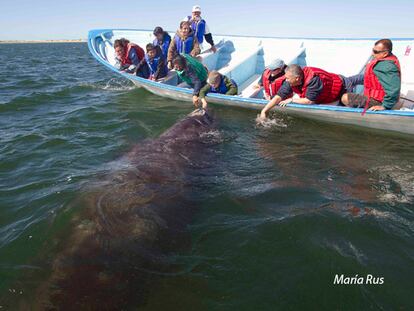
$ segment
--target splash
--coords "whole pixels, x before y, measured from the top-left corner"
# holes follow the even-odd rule
[[[257,115],[256,122],[256,126],[258,127],[262,127],[266,129],[281,128],[287,128],[288,126],[288,124],[286,118],[278,116],[276,116],[273,118],[267,118],[264,120],[260,118],[260,115]]]
[[[92,83],[81,83],[80,86],[87,87],[94,89],[110,91],[129,91],[134,89],[137,87],[130,81],[125,79],[111,78],[111,79],[107,81],[103,81]]]

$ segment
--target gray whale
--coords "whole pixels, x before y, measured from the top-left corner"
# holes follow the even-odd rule
[[[178,122],[156,139],[149,139],[136,146],[119,161],[126,164],[122,169],[102,179],[90,197],[86,208],[73,219],[73,228],[54,261],[50,276],[36,293],[35,305],[31,304],[32,309],[47,310],[125,310],[134,309],[145,304],[145,299],[152,282],[164,274],[168,274],[175,269],[173,264],[169,263],[169,256],[189,245],[189,236],[186,229],[196,208],[195,200],[199,178],[197,171],[214,163],[214,151],[212,145],[218,142],[210,136],[214,129],[213,119],[203,110],[196,110]]]

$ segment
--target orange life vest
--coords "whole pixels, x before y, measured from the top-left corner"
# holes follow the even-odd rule
[[[368,97],[368,98],[372,98],[378,101],[378,102],[382,102],[385,95],[385,92],[382,86],[374,72],[374,68],[378,62],[383,61],[393,61],[397,67],[401,76],[401,71],[400,64],[397,57],[392,54],[382,59],[374,59],[369,62],[366,66],[364,77],[364,95]]]
[[[270,82],[270,76],[272,71],[270,69],[266,69],[263,74],[263,79],[262,81],[265,92],[265,93],[271,97],[275,96],[285,80],[285,76],[283,75],[279,77],[272,82]]]
[[[309,82],[316,76],[320,78],[323,84],[323,88],[321,92],[318,96],[315,102],[321,104],[328,104],[340,99],[343,91],[343,81],[339,75],[332,73],[327,72],[321,69],[314,67],[303,67],[304,76],[304,80],[302,86],[296,86],[291,89],[296,93],[302,98],[305,98]]]
[[[140,61],[144,58],[145,54],[144,50],[139,46],[133,43],[128,43],[128,45],[126,49],[126,53],[124,55],[121,60],[121,65],[123,66],[127,65],[131,65],[132,63],[131,59],[129,58],[129,54],[131,50],[131,49],[135,49],[135,51]]]

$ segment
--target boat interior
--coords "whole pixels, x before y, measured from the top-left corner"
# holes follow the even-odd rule
[[[213,53],[209,50],[204,50],[199,56],[205,66],[210,70],[217,70],[237,82],[240,97],[247,98],[263,98],[263,93],[255,87],[265,67],[276,58],[283,59],[286,64],[297,64],[301,66],[310,66],[322,68],[327,71],[349,76],[360,73],[371,56],[371,50],[376,39],[295,39],[256,37],[226,36],[214,36],[217,52]],[[90,34],[89,42],[103,62],[112,67],[115,63],[115,56],[113,43],[116,39],[124,38],[145,48],[146,44],[153,41],[152,32],[147,30],[99,30],[94,34]],[[402,72],[401,98],[407,100],[406,107],[414,108],[414,51],[410,51],[414,44],[414,40],[393,40],[393,52],[400,60]],[[174,86],[179,83],[177,76],[172,70],[167,77],[158,82]],[[362,86],[357,88],[356,92],[362,92]]]

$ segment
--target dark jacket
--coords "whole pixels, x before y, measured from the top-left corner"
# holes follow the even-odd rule
[[[206,80],[202,81],[197,74],[194,68],[190,65],[188,65],[184,70],[182,75],[184,76],[185,80],[190,81],[189,86],[193,88],[193,95],[195,96],[199,96],[200,91],[202,87],[206,85]]]
[[[160,46],[156,46],[156,50],[157,52],[155,57],[160,57],[157,68],[156,72],[154,74],[154,79],[157,80],[166,76],[168,73],[167,63],[165,58],[161,50]],[[141,71],[145,72],[149,72],[146,78],[150,78],[150,73],[151,71],[147,62],[146,57],[143,58],[145,59],[141,60],[141,61],[137,67],[137,72]]]
[[[227,93],[226,91],[225,95],[237,95],[238,91],[238,88],[236,84],[231,79],[224,75],[222,75],[222,78],[227,89]],[[211,90],[211,86],[208,84],[206,84],[200,91],[199,96],[200,98],[204,98]]]
[[[166,32],[163,33],[163,38],[160,42],[156,37],[153,41],[153,44],[160,47],[163,54],[165,58],[167,58],[169,46],[171,41],[171,36]]]

